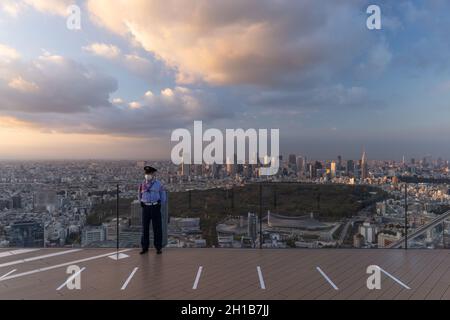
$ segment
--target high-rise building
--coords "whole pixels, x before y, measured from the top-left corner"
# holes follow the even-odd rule
[[[353,160],[349,160],[347,161],[346,170],[346,175],[349,176],[354,176],[355,166],[355,165]]]
[[[181,175],[184,177],[186,177],[190,176],[191,168],[190,169],[191,158],[190,153],[184,153],[182,158],[181,171]]]
[[[213,178],[219,178],[220,165],[216,164],[216,162],[214,162],[211,166],[211,174]]]
[[[338,171],[342,170],[342,159],[341,155],[338,155],[337,158],[338,162],[337,160],[337,169]]]
[[[330,167],[330,172],[331,178],[335,178],[336,176],[336,167],[337,165],[335,161],[332,161]]]
[[[364,222],[363,224],[359,226],[359,232],[364,238],[368,243],[374,243],[376,240],[376,227],[369,222]]]
[[[316,160],[314,164],[314,168],[315,176],[318,177],[319,177],[321,173],[318,171],[321,171],[323,168],[323,166],[321,162],[317,161]]]
[[[226,163],[226,171],[229,176],[232,176],[233,174],[233,164],[230,158],[228,157],[227,156]]]
[[[296,164],[297,164],[296,162],[297,158],[296,160],[296,155],[294,154],[290,154],[288,160],[289,158],[288,162],[289,166],[292,166],[290,167],[295,168]]]
[[[316,171],[315,167],[313,163],[309,163],[308,166],[309,178],[312,179],[316,177]]]
[[[366,155],[366,154],[365,150],[362,155],[361,162],[361,179],[363,180],[367,178],[368,178],[368,167]]]
[[[299,176],[304,175],[306,167],[305,159],[302,157],[300,156],[296,158],[296,163],[297,175]]]

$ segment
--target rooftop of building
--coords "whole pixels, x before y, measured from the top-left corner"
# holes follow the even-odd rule
[[[152,249],[146,256],[139,255],[139,249],[120,249],[120,260],[111,259],[118,256],[114,248],[70,249],[9,249],[0,249],[0,299],[258,299],[450,299],[450,251],[446,250],[316,249],[166,249],[162,255],[156,255]],[[367,286],[367,268],[371,265],[378,265],[381,273],[381,289],[370,290]],[[79,267],[81,289],[71,289],[65,284],[74,282],[66,271],[71,264]]]

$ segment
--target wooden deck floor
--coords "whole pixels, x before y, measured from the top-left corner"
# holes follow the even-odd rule
[[[42,249],[26,252],[4,250],[0,251],[0,299],[189,299],[231,299],[235,300],[244,299],[383,299],[450,299],[450,250],[326,250],[255,250],[225,249],[168,249],[160,256],[151,251],[146,256],[139,256],[139,250],[134,249],[122,252],[129,257],[119,260],[114,260],[108,257],[115,249]],[[376,265],[386,272],[381,272],[381,289],[369,290],[366,285],[369,275],[365,271],[369,265]],[[71,264],[83,269],[80,274],[81,289],[71,289],[63,285],[70,276],[66,271]]]

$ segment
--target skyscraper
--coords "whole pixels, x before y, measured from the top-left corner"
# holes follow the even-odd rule
[[[355,165],[353,160],[349,160],[347,161],[346,170],[346,175],[348,176],[352,176],[354,175]]]
[[[361,162],[361,179],[363,180],[367,178],[368,178],[368,168],[366,154],[364,150],[362,155]]]
[[[336,167],[337,165],[335,161],[332,161],[331,163],[330,170],[331,178],[335,178],[336,176]]]
[[[290,154],[289,157],[289,166],[294,167],[296,166],[296,155],[294,154]]]
[[[182,158],[181,171],[181,175],[185,177],[190,176],[191,167],[190,169],[191,158],[190,153],[184,153]]]
[[[304,158],[300,156],[296,158],[296,165],[297,175],[299,176],[303,176],[306,170],[306,163]]]

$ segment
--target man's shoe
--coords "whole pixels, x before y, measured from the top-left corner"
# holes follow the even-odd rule
[[[160,249],[158,249],[156,253],[158,254],[162,254],[162,250]]]
[[[147,253],[148,251],[148,249],[141,249],[143,250],[139,253],[142,255]]]

